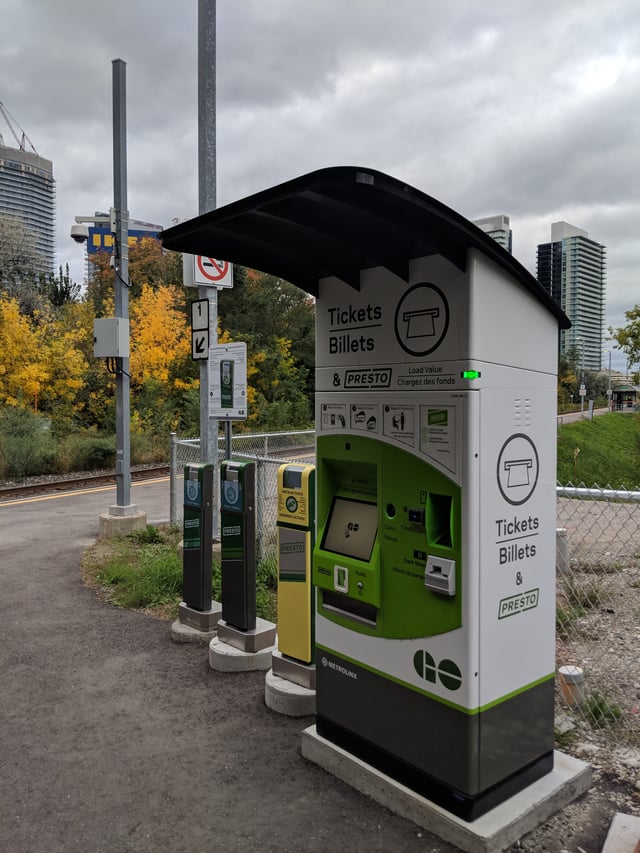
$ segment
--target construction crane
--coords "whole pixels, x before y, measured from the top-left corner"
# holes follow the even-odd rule
[[[11,115],[2,102],[0,102],[0,112],[3,116],[21,152],[25,150],[25,143],[29,144],[35,154],[39,156],[38,152],[28,136],[15,119]],[[22,136],[19,138],[15,128],[19,130]],[[2,138],[0,133],[0,139]]]

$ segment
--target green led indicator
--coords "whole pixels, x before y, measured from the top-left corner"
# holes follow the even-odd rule
[[[461,373],[461,377],[464,379],[473,380],[481,377],[481,372],[476,370],[466,370]]]

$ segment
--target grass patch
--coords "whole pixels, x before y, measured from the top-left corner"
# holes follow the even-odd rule
[[[181,529],[162,526],[157,528],[151,525],[127,536],[99,541],[85,553],[82,566],[84,582],[97,589],[102,598],[119,607],[142,610],[164,618],[177,619],[179,603],[182,599],[183,569],[177,548],[182,537]],[[274,561],[260,563],[256,575],[256,609],[259,617],[275,623],[277,612],[277,568]],[[220,565],[214,562],[212,566],[212,598],[220,602],[222,581]]]
[[[572,637],[577,629],[577,624],[580,619],[586,615],[586,611],[582,607],[569,604],[559,604],[556,609],[556,634],[562,639],[568,639]]]
[[[562,591],[565,598],[574,609],[578,609],[584,611],[600,606],[603,602],[603,584],[601,578],[578,578],[573,575],[563,578],[562,584]]]
[[[557,479],[560,484],[583,484],[590,488],[595,486],[634,489],[640,484],[640,414],[609,413],[590,420],[586,419],[559,426],[557,447],[558,451]]]

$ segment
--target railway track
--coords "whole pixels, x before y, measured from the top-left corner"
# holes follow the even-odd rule
[[[116,474],[109,472],[102,472],[94,474],[84,474],[62,478],[51,477],[28,483],[4,485],[0,485],[0,502],[17,497],[24,497],[66,491],[71,491],[113,484],[116,482]],[[149,480],[169,476],[169,464],[135,469],[131,469],[131,482]]]

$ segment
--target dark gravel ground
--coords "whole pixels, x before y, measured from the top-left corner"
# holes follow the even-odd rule
[[[3,853],[151,851],[413,851],[449,853],[455,849],[361,795],[300,756],[300,734],[313,718],[286,718],[273,713],[264,704],[264,673],[223,674],[209,669],[207,647],[172,644],[167,621],[109,606],[82,584],[79,567],[83,551],[94,539],[99,511],[84,496],[70,507],[63,498],[0,507],[0,674],[0,849]],[[617,805],[613,781],[600,778],[588,795],[521,842],[519,849],[599,853]]]

